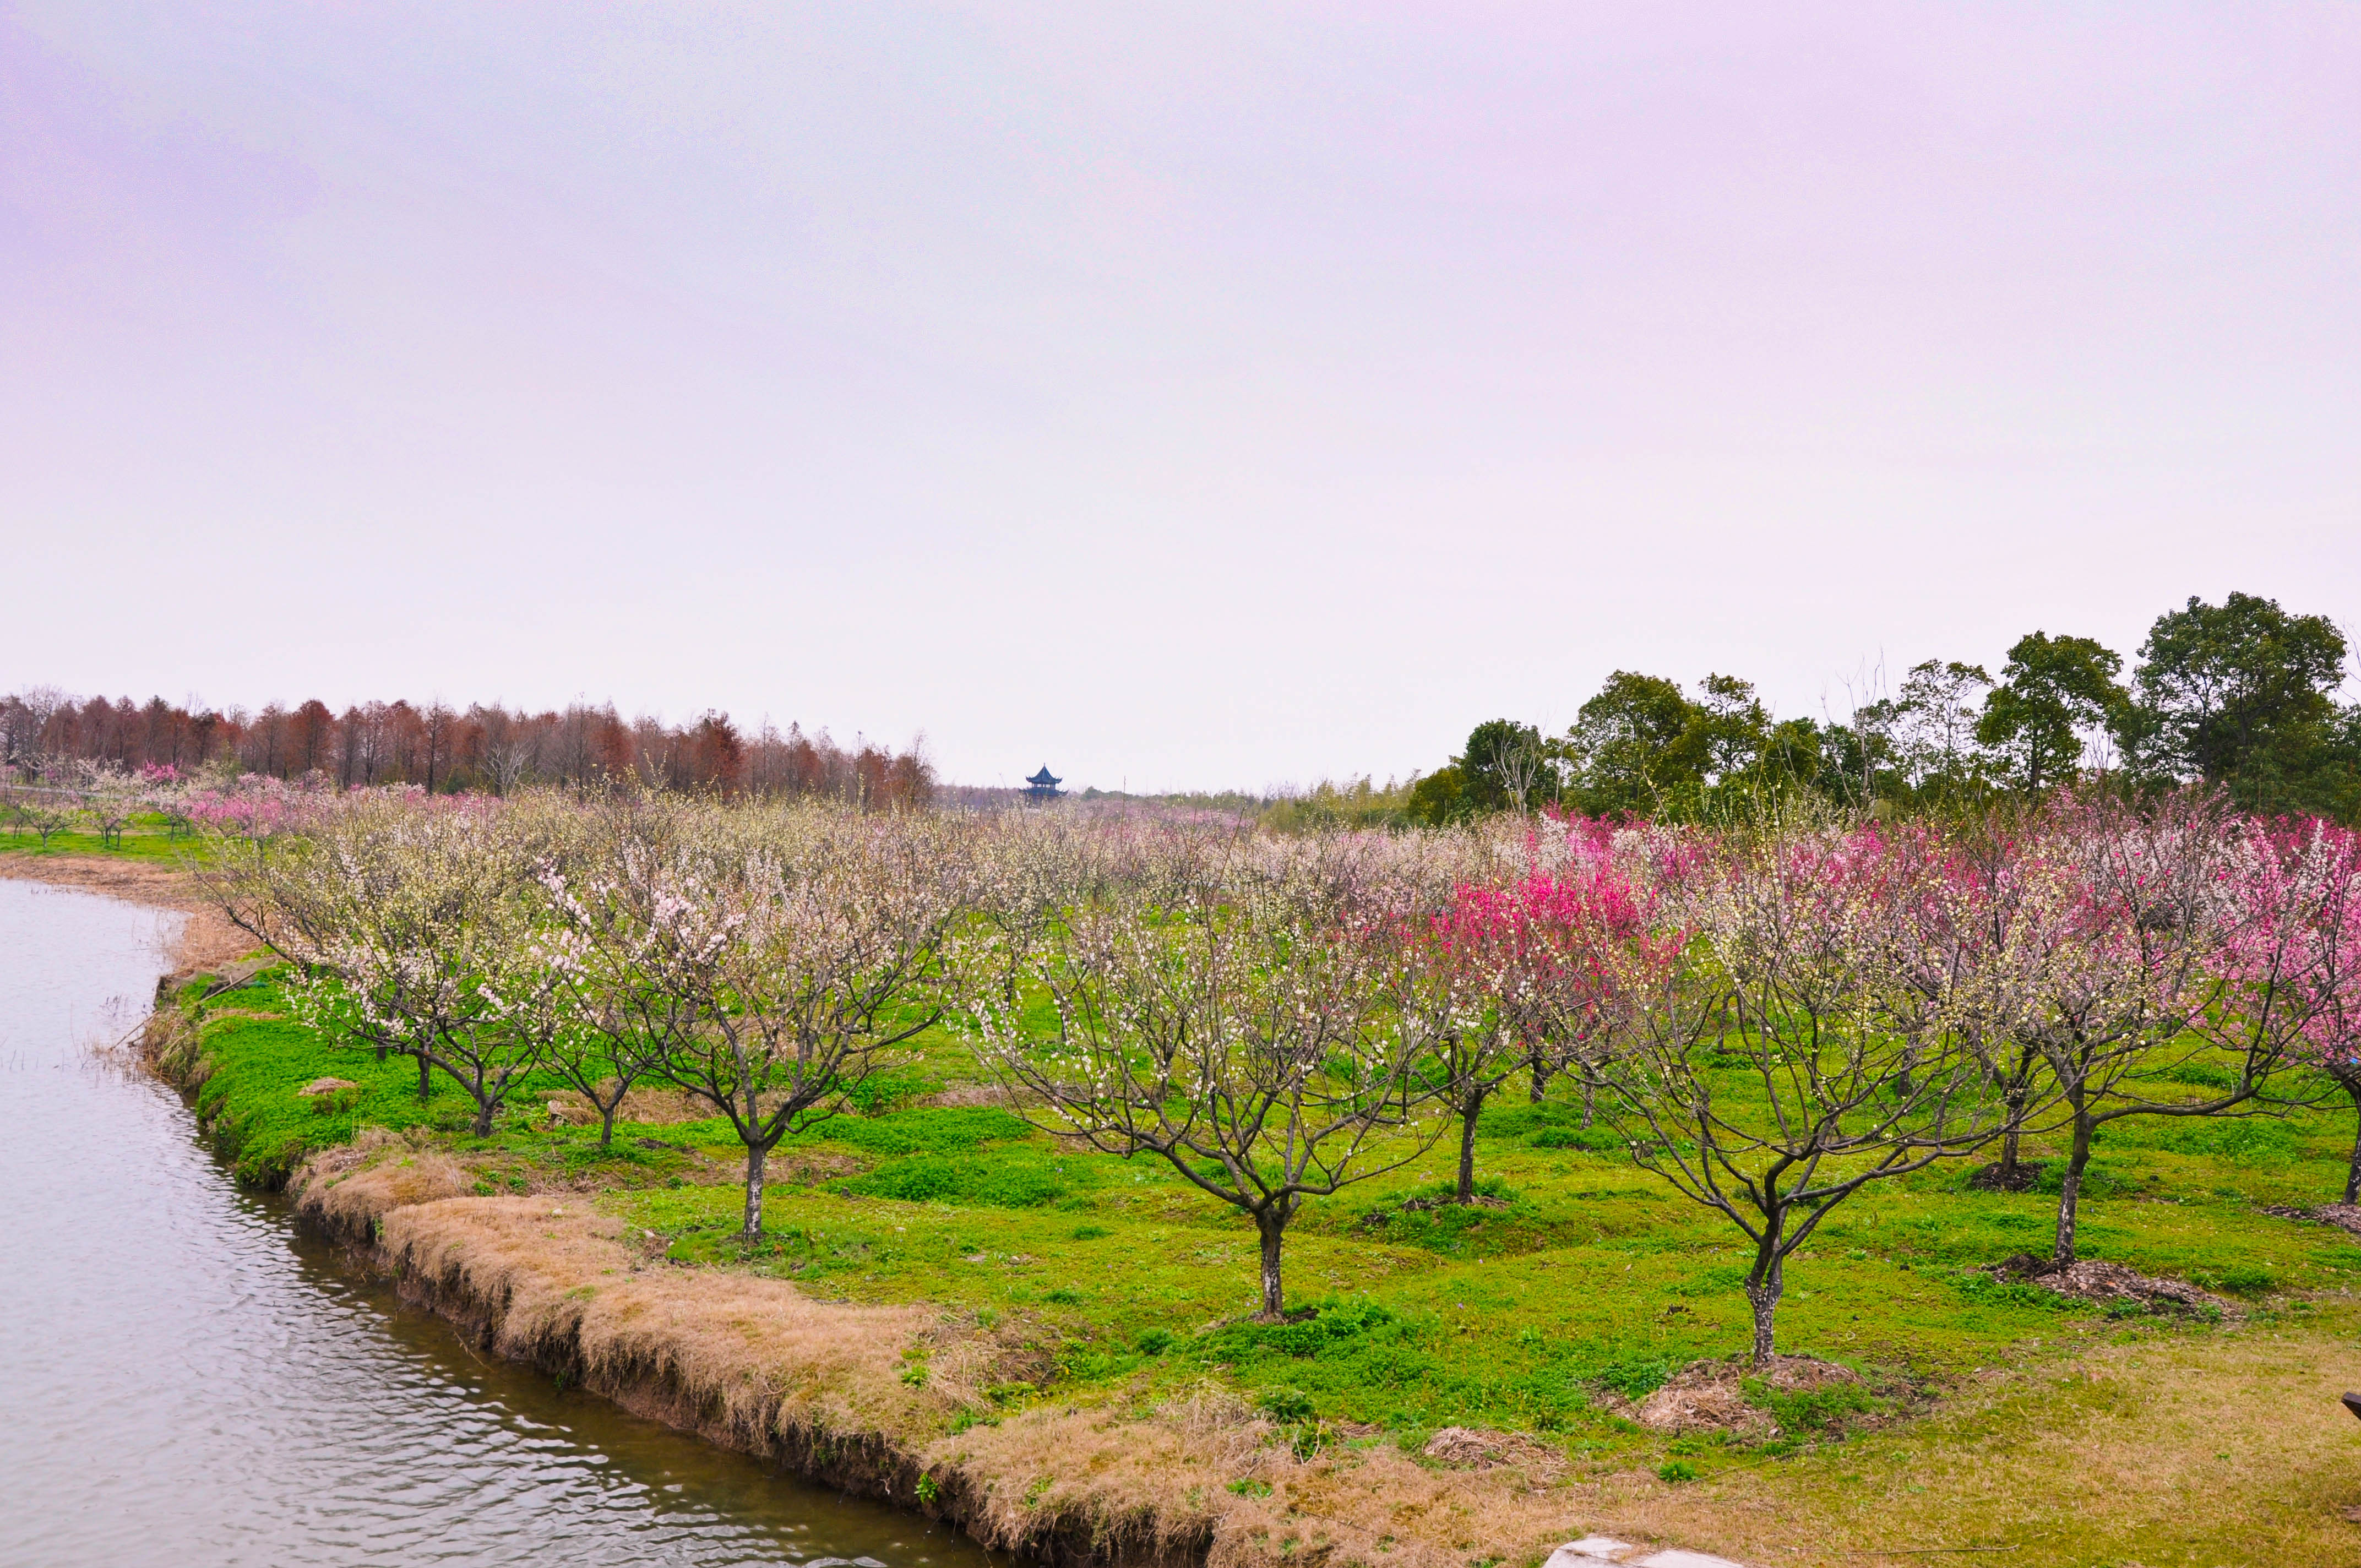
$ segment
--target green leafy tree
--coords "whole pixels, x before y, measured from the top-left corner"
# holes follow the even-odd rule
[[[2136,675],[2136,700],[2126,709],[2120,737],[2137,772],[2155,781],[2196,779],[2225,787],[2240,807],[2263,811],[2351,809],[2358,760],[2344,742],[2352,722],[2332,698],[2344,675],[2346,639],[2326,617],[2290,615],[2274,600],[2234,592],[2218,607],[2191,597],[2184,608],[2158,617],[2143,645]]]
[[[2119,656],[2092,639],[2034,631],[2011,647],[2000,683],[1987,694],[1974,736],[1991,753],[2008,784],[2028,795],[2040,795],[2074,777],[2092,733],[2119,728],[2129,698],[2115,678],[2123,663]]]
[[[1480,723],[1470,734],[1464,751],[1453,763],[1462,771],[1465,805],[1472,811],[1528,810],[1555,797],[1557,791],[1557,765],[1550,749],[1536,728],[1502,718]]]
[[[1574,767],[1574,781],[1582,807],[1594,815],[1653,815],[1666,793],[1683,785],[1700,786],[1705,781],[1705,736],[1697,721],[1697,711],[1675,681],[1620,670],[1579,710],[1565,744]]]
[[[1899,758],[1915,795],[1923,802],[1954,802],[1975,797],[1983,786],[1982,761],[1976,748],[1977,714],[1971,695],[1993,684],[1984,667],[1955,661],[1927,660],[1912,667],[1903,684],[1895,706],[1894,732]]]
[[[1689,723],[1706,777],[1714,784],[1730,783],[1759,773],[1773,732],[1770,718],[1752,684],[1737,677],[1710,673],[1700,685],[1699,696],[1691,707]]]
[[[1466,774],[1455,762],[1415,780],[1410,789],[1407,814],[1415,821],[1429,826],[1441,826],[1464,819],[1470,812],[1466,803]]]

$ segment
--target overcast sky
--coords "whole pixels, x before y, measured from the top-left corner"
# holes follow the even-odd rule
[[[1610,670],[1750,676],[1784,717],[1840,710],[1864,671],[1938,656],[1992,663],[2025,630],[2093,634],[2129,653],[2160,609],[2238,588],[2361,623],[2361,10],[2352,5],[1172,5],[80,4],[0,4],[0,683],[231,703],[401,696],[555,706],[578,694],[676,718],[712,707],[898,742],[922,730],[947,777],[1005,784],[1046,762],[1077,785],[1246,786],[1433,766],[1496,714],[1563,726]]]

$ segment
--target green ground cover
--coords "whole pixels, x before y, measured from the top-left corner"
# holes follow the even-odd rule
[[[284,1017],[269,975],[206,1003],[199,1027],[212,1070],[197,1098],[208,1128],[249,1180],[280,1177],[304,1153],[370,1125],[432,1128],[485,1171],[483,1190],[590,1190],[676,1264],[747,1269],[794,1279],[829,1299],[935,1302],[1031,1326],[1059,1367],[1048,1384],[1000,1390],[1011,1405],[1043,1397],[1145,1399],[1214,1376],[1306,1423],[1415,1440],[1445,1424],[1537,1431],[1600,1468],[1680,1465],[1702,1479],[1840,1446],[1846,1431],[1927,1407],[1994,1368],[2045,1364],[2101,1343],[2201,1340],[2225,1331],[2211,1323],[2110,1313],[1976,1272],[2010,1253],[2047,1251],[2055,1197],[1971,1191],[1959,1162],[1872,1189],[1838,1212],[1791,1266],[1780,1343],[1868,1373],[1870,1393],[1794,1406],[1761,1390],[1786,1432],[1757,1448],[1646,1433],[1615,1413],[1688,1362],[1742,1350],[1750,1326],[1736,1233],[1636,1168],[1570,1105],[1503,1103],[1483,1118],[1477,1161],[1491,1200],[1483,1207],[1405,1206],[1445,1190],[1455,1148],[1307,1209],[1287,1246],[1290,1302],[1318,1313],[1283,1325],[1257,1326],[1253,1230],[1159,1163],[1091,1153],[994,1105],[913,1103],[975,1082],[976,1065],[956,1039],[925,1036],[917,1060],[868,1093],[869,1113],[842,1115],[791,1140],[774,1162],[762,1244],[739,1245],[739,1146],[720,1120],[622,1124],[606,1151],[591,1129],[550,1125],[543,1099],[556,1080],[527,1084],[488,1139],[467,1137],[468,1101],[446,1082],[422,1104],[412,1063],[336,1047]],[[2082,1253],[2241,1297],[2253,1322],[2348,1322],[2361,1246],[2339,1232],[2257,1212],[2334,1198],[2352,1135],[2346,1116],[2325,1111],[2260,1122],[2114,1124],[2103,1135],[2082,1227]],[[320,1107],[294,1091],[322,1075],[358,1087]]]
[[[36,833],[17,823],[0,828],[0,855],[110,858],[179,869],[200,852],[201,841],[184,830],[176,830],[159,815],[144,815],[129,822],[115,844],[106,843],[96,830],[52,833],[46,847]]]

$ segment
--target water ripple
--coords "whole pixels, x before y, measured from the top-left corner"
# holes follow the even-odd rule
[[[25,1564],[544,1564],[582,1565],[799,1563],[802,1568],[985,1568],[990,1556],[937,1526],[794,1481],[507,1365],[480,1364],[441,1325],[291,1233],[275,1204],[238,1190],[199,1145],[180,1101],[152,1082],[109,1069],[93,1052],[134,1023],[175,919],[92,895],[0,880],[0,1071],[7,1119],[0,1170],[0,1563]]]

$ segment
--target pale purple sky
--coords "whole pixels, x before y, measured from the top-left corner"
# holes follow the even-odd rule
[[[929,745],[949,777],[1011,783],[1045,760],[1076,785],[1246,786],[1433,765],[1496,714],[1564,726],[1609,670],[1748,675],[1784,715],[1817,715],[1866,664],[1999,658],[2027,630],[2098,635],[2128,654],[2160,609],[2242,588],[2356,626],[2361,606],[2361,10],[2350,5],[1389,6],[329,5],[0,4],[0,521],[8,545],[0,683],[235,702],[402,695],[556,705],[578,694],[679,718],[707,706]]]

